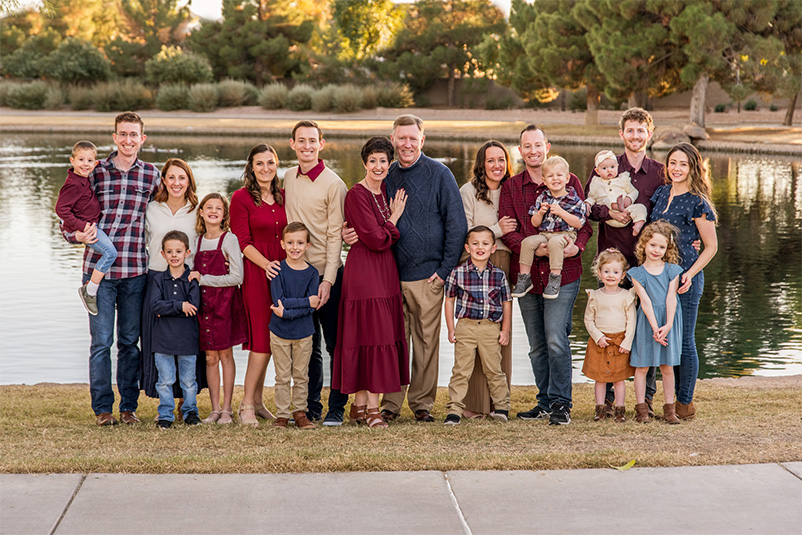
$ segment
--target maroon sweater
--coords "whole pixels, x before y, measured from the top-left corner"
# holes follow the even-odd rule
[[[70,233],[84,230],[86,223],[95,223],[99,220],[101,213],[100,204],[90,184],[88,178],[78,175],[70,168],[64,184],[60,190],[55,209],[56,213],[62,221],[62,228]]]

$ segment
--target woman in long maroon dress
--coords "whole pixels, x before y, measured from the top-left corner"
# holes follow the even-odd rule
[[[391,247],[400,237],[396,225],[404,210],[407,195],[400,189],[388,206],[384,181],[394,154],[392,143],[385,137],[373,137],[363,146],[361,155],[367,175],[347,193],[344,204],[345,219],[359,237],[358,242],[351,246],[344,269],[342,291],[339,311],[337,343],[335,352],[332,385],[345,394],[356,393],[349,417],[353,423],[366,423],[371,427],[388,427],[379,411],[379,393],[400,392],[401,386],[409,383],[409,370],[399,275]]]
[[[278,159],[275,149],[264,143],[251,148],[243,175],[244,187],[234,193],[231,202],[231,229],[237,237],[244,257],[244,279],[242,288],[248,326],[248,342],[242,346],[250,351],[244,383],[244,395],[239,412],[240,423],[248,425],[258,425],[257,417],[273,420],[273,414],[264,406],[263,395],[266,370],[271,355],[269,327],[272,300],[266,270],[273,262],[282,260],[286,255],[280,245],[283,228],[287,225],[283,194],[277,179]]]

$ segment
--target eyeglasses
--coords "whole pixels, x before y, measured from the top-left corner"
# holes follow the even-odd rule
[[[115,132],[115,135],[120,138],[124,139],[129,138],[127,139],[135,140],[139,138],[140,137],[140,133],[134,132],[129,133],[125,132]]]

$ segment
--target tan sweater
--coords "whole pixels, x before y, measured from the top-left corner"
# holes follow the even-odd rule
[[[588,300],[584,318],[584,322],[587,330],[592,339],[597,343],[605,334],[613,334],[625,332],[625,338],[620,345],[623,349],[630,350],[634,339],[636,324],[636,307],[635,303],[636,295],[634,289],[628,290],[622,289],[618,294],[605,294],[601,289],[587,290]]]
[[[298,175],[298,166],[288,169],[284,176],[285,206],[288,222],[301,221],[309,228],[311,235],[311,245],[305,256],[306,261],[318,270],[325,280],[333,285],[336,280],[337,271],[342,264],[341,256],[342,244],[343,207],[347,188],[339,176],[327,167],[321,173],[314,182],[304,175]]]
[[[489,196],[493,203],[492,205],[482,201],[477,200],[475,187],[469,182],[460,187],[460,193],[469,229],[477,225],[484,225],[490,228],[495,234],[497,250],[502,251],[511,251],[501,240],[502,233],[499,224],[498,209],[501,189],[493,190],[488,191]]]

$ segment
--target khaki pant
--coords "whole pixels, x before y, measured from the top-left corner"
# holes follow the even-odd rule
[[[473,320],[464,318],[458,320],[455,332],[456,337],[454,362],[451,379],[449,383],[449,401],[446,406],[448,414],[462,415],[465,406],[464,401],[468,388],[469,381],[474,369],[475,354],[478,354],[490,390],[490,394],[495,410],[510,410],[510,392],[506,376],[501,368],[501,346],[498,340],[501,327],[500,323],[489,320]]]
[[[562,270],[563,264],[563,253],[566,246],[576,241],[576,232],[572,231],[566,232],[545,232],[525,238],[521,244],[520,263],[531,266],[534,262],[535,250],[542,244],[546,243],[549,251],[549,264],[551,270]]]
[[[277,417],[291,418],[290,404],[294,405],[296,411],[307,411],[308,378],[308,367],[312,349],[312,336],[297,340],[290,340],[281,338],[272,333],[270,338],[275,370],[275,385],[274,392],[277,411]],[[291,380],[294,385],[291,389]]]
[[[401,281],[406,336],[408,345],[412,348],[410,387],[402,386],[401,392],[385,394],[382,399],[382,409],[400,414],[405,396],[412,412],[423,410],[431,411],[435,402],[439,367],[439,344],[442,309],[444,296],[443,283],[436,279],[431,283],[426,279],[415,281]]]

